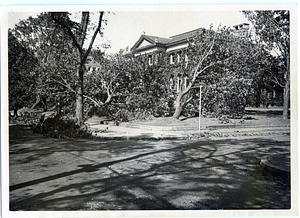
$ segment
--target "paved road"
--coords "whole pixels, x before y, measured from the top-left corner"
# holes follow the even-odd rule
[[[194,209],[285,209],[290,208],[290,189],[289,182],[284,175],[276,177],[263,170],[259,163],[261,158],[271,154],[289,152],[290,146],[289,136],[281,136],[215,139],[206,139],[191,141],[169,140],[164,141],[126,140],[68,140],[44,138],[40,135],[34,134],[29,130],[21,130],[16,126],[10,126],[10,135],[9,159],[10,165],[10,210],[52,210],[56,211],[65,210],[119,210]]]

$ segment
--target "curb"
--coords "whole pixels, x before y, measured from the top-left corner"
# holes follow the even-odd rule
[[[208,129],[234,129],[239,128],[243,129],[250,128],[290,128],[290,126],[274,125],[262,125],[258,126],[252,125],[246,125],[234,124],[231,124],[227,125],[212,125],[205,127]]]
[[[183,129],[186,130],[195,130],[195,127],[179,126],[175,126],[171,127],[167,126],[155,126],[149,125],[133,124],[132,125],[126,124],[122,124],[120,125],[121,127],[132,128],[145,130],[149,130],[166,131],[182,131]]]
[[[267,156],[261,159],[260,164],[262,166],[272,173],[276,174],[277,175],[289,175],[290,173],[290,153],[284,153],[280,154],[275,154]]]

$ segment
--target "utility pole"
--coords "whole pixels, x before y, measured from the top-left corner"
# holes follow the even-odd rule
[[[199,97],[199,133],[201,133],[201,126],[200,128],[201,122],[201,106],[202,108],[201,104],[201,100],[202,96],[201,97],[202,93],[202,87],[200,84],[199,92],[200,90]]]

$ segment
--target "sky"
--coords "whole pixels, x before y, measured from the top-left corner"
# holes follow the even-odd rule
[[[210,28],[211,23],[216,29],[219,25],[227,27],[246,22],[249,23],[243,14],[237,10],[219,10],[215,11],[201,10],[185,10],[177,11],[179,10],[170,11],[172,10],[163,11],[159,10],[143,11],[134,10],[134,11],[119,11],[111,11],[114,13],[105,13],[104,17],[107,21],[107,25],[104,26],[104,33],[103,38],[98,37],[96,44],[100,44],[104,42],[110,42],[111,48],[107,50],[107,53],[114,53],[128,46],[130,49],[143,33],[150,35],[169,38],[168,37],[199,28],[201,27],[206,28]],[[16,23],[20,20],[28,18],[30,16],[36,16],[37,12],[10,12],[8,15],[8,28],[13,28]]]
[[[171,11],[163,12],[156,11],[152,12],[115,12],[115,14],[109,14],[105,17],[108,21],[104,31],[104,38],[111,41],[112,51],[116,51],[129,45],[130,49],[143,33],[150,35],[169,38],[168,37],[192,30],[202,27],[209,29],[211,24],[216,28],[221,24],[223,26],[230,26],[241,23],[247,22],[243,14],[238,11],[216,12],[206,11]]]

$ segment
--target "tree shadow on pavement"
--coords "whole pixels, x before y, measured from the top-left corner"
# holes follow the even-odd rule
[[[290,145],[289,141],[280,141],[262,138],[226,139],[205,139],[196,141],[115,141],[79,140],[58,140],[28,137],[20,143],[13,143],[10,149],[10,175],[13,182],[19,170],[28,168],[27,174],[38,175],[20,182],[10,184],[10,210],[22,210],[26,211],[45,210],[179,210],[191,209],[193,210],[206,209],[290,209],[290,186],[289,177],[285,180],[268,175],[259,164],[261,158],[267,155],[283,152],[289,152]],[[30,166],[36,166],[41,160],[50,163],[30,170]],[[65,156],[65,161],[61,163],[50,164],[52,160],[56,160]],[[51,172],[44,174],[40,172],[46,169]],[[20,162],[24,157],[27,162]],[[36,157],[29,160],[29,156]]]

